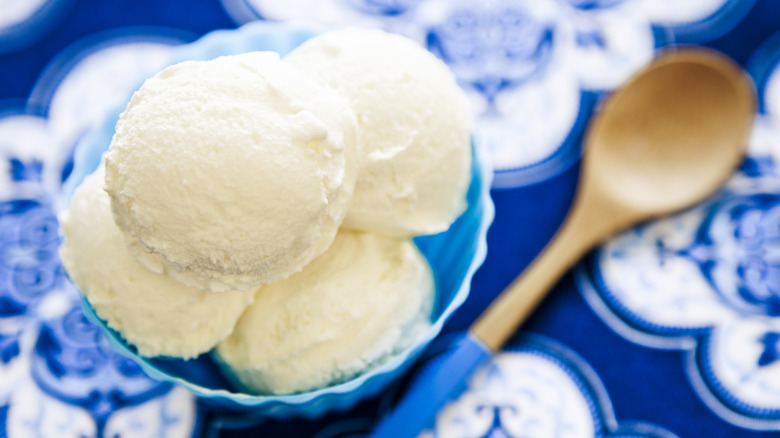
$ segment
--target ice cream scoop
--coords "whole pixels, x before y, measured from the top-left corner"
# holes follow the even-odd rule
[[[214,356],[240,388],[252,393],[288,394],[320,388],[346,380],[380,363],[410,345],[429,327],[434,293],[434,281],[430,267],[415,245],[409,240],[344,230],[339,232],[331,247],[302,270],[285,280],[261,287],[255,302],[240,319],[233,333],[216,347]]]
[[[400,236],[431,234],[444,231],[465,208],[465,195],[470,177],[472,119],[467,99],[457,84],[454,75],[443,62],[411,39],[377,30],[345,29],[322,34],[307,41],[285,57],[284,62],[330,86],[349,99],[358,119],[363,153],[360,172],[351,206],[343,223],[347,227]]]
[[[212,291],[243,290],[289,277],[329,247],[349,205],[357,175],[359,154],[355,116],[345,99],[280,61],[276,52],[254,52],[210,60],[185,62],[171,66],[146,81],[133,97],[120,118],[106,158],[106,186],[114,216],[137,260],[152,272],[164,273],[189,286]]]
[[[163,274],[154,274],[138,264],[126,248],[124,238],[113,220],[108,196],[103,189],[104,171],[102,165],[96,172],[88,176],[75,192],[69,211],[60,217],[65,238],[60,250],[61,259],[70,277],[89,301],[99,316],[112,328],[116,330],[144,356],[166,356],[192,358],[210,350],[230,333],[241,314],[253,300],[256,290],[227,292],[219,294],[187,287]]]

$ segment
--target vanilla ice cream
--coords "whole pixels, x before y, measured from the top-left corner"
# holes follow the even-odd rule
[[[219,292],[235,289],[245,290],[288,277],[324,251],[332,241],[349,205],[358,171],[359,154],[355,116],[344,97],[280,62],[277,53],[256,52],[210,60],[186,62],[171,66],[145,82],[120,118],[106,160],[106,187],[116,222],[122,231],[135,258],[150,271],[167,274],[188,286]]]
[[[466,96],[457,84],[454,76],[444,63],[412,40],[378,30],[348,29],[326,33],[309,40],[288,55],[284,62],[332,87],[349,99],[357,116],[360,129],[363,162],[351,206],[344,223],[346,227],[402,236],[429,234],[444,231],[466,207],[465,197],[470,178],[472,118]]]
[[[431,269],[412,241],[360,232],[341,231],[329,249],[300,272],[282,281],[261,287],[254,303],[239,320],[233,333],[216,347],[214,353],[218,361],[238,386],[249,392],[283,394],[307,391],[343,381],[380,363],[394,353],[411,345],[429,325],[435,286]]]
[[[114,222],[108,197],[103,188],[104,174],[102,165],[96,172],[86,178],[75,192],[69,211],[61,217],[65,239],[60,249],[62,261],[71,279],[86,297],[97,313],[111,327],[116,330],[144,356],[166,356],[191,358],[208,351],[231,332],[240,315],[254,299],[255,291],[235,291],[219,294],[187,287],[165,275],[154,274],[143,267],[130,255],[121,232]]]

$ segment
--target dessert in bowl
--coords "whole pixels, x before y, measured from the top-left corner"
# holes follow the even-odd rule
[[[425,69],[421,87],[411,75],[386,73],[406,67],[385,64],[378,88],[365,99],[331,82],[348,74],[325,74],[372,56],[371,39],[391,39],[390,45],[404,50],[412,42],[375,31],[337,31],[312,39],[289,57],[289,68],[266,50],[284,55],[320,31],[309,28],[270,23],[253,23],[232,31],[218,31],[176,51],[172,64],[187,60],[209,60],[207,64],[177,64],[147,81],[128,106],[113,113],[77,148],[74,170],[66,185],[75,193],[72,203],[100,204],[113,238],[137,273],[99,298],[95,291],[114,280],[109,274],[90,284],[86,279],[101,269],[73,256],[89,245],[78,245],[76,228],[98,216],[94,211],[77,220],[75,210],[64,216],[64,260],[70,276],[83,292],[85,312],[104,329],[113,347],[138,362],[151,377],[181,384],[197,395],[230,409],[248,409],[270,417],[316,416],[333,409],[345,409],[379,391],[405,371],[467,297],[472,276],[486,255],[486,233],[494,212],[488,191],[492,174],[480,149],[471,144],[465,98],[437,113],[415,101],[397,117],[400,107],[381,108],[382,102],[398,98],[386,93],[427,96],[440,86],[425,86],[425,81],[442,81],[431,69],[447,69],[437,60]],[[213,111],[217,119],[226,105],[264,95],[280,97],[267,104],[283,114],[281,145],[298,144],[294,161],[274,162],[270,168],[263,158],[275,150],[260,150],[257,161],[238,155],[226,164],[218,164],[219,151],[205,161],[191,162],[215,148],[215,141],[198,143],[203,136],[219,138],[246,131],[251,153],[266,136],[253,130],[277,115],[250,108],[247,127],[228,117],[210,129],[184,123],[171,136],[166,118],[192,111],[192,118]],[[178,316],[168,321],[163,312],[142,322],[151,336],[131,330],[135,310],[123,308],[122,302],[144,296],[117,297],[120,286],[131,292],[139,277],[150,278],[145,294],[165,295],[169,283],[183,299],[167,303]],[[211,85],[215,96],[154,114],[147,129],[136,129],[138,119],[154,110],[135,110],[181,86],[153,86],[156,79]],[[197,76],[220,63],[257,77],[265,91],[229,94],[225,75]],[[302,217],[313,218],[278,247],[295,249],[296,255],[279,262],[280,255],[263,247]],[[178,345],[203,326],[212,338],[195,349]],[[202,209],[198,193],[237,193],[235,203],[221,204],[219,195]],[[188,317],[187,291],[204,296],[190,318],[196,329],[181,330]],[[144,143],[173,145],[153,156],[134,163]],[[262,230],[264,210],[254,208],[271,197],[278,204],[264,221],[278,221]],[[355,32],[371,35],[351,50],[342,50],[343,40],[354,41]],[[276,339],[275,347],[251,345],[256,333]],[[354,138],[369,132],[382,132],[367,146]],[[208,251],[192,250],[192,239],[212,246]],[[430,130],[409,128],[411,123],[446,127]],[[257,230],[233,218],[256,218]],[[208,233],[176,235],[184,226]],[[98,255],[104,242],[85,239]],[[391,127],[402,133],[384,145]],[[285,179],[301,170],[296,165],[311,167],[296,178]],[[303,289],[311,296],[297,298],[292,291]],[[379,58],[374,63],[401,62],[396,58]],[[212,212],[224,209],[226,225]],[[208,318],[208,306],[224,317]],[[314,175],[320,177],[312,185],[300,182]],[[216,304],[218,299],[231,299],[231,306]],[[371,90],[371,81],[363,81],[360,88]],[[178,141],[193,149],[175,149]],[[255,193],[264,186],[271,195]],[[269,171],[244,172],[246,167]],[[361,143],[356,158],[353,143]],[[460,150],[449,149],[460,140]],[[176,101],[192,98],[188,92]],[[297,186],[288,197],[287,187]]]

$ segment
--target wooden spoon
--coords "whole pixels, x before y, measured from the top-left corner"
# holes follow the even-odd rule
[[[497,351],[534,309],[563,273],[595,245],[615,232],[642,221],[689,207],[711,195],[730,177],[743,158],[755,108],[755,96],[752,84],[737,65],[716,52],[689,49],[664,53],[646,69],[608,99],[588,131],[578,191],[564,224],[534,261],[498,298],[471,328],[472,333],[493,351]]]
[[[429,423],[446,400],[456,395],[472,370],[483,360],[500,349],[563,274],[592,247],[614,233],[636,223],[691,206],[714,193],[732,174],[743,158],[755,108],[755,93],[752,84],[740,67],[727,58],[713,51],[689,48],[666,52],[607,99],[588,131],[578,190],[568,216],[555,236],[538,256],[477,320],[455,348],[424,370],[394,412],[384,419],[372,436],[379,437],[414,436]]]

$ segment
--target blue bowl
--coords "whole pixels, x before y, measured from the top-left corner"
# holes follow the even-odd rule
[[[102,328],[113,348],[138,363],[150,377],[179,384],[213,406],[230,411],[252,411],[252,415],[276,418],[287,418],[297,416],[316,418],[329,411],[349,409],[363,399],[376,395],[391,382],[400,377],[437,335],[454,311],[464,303],[469,292],[472,275],[484,260],[487,252],[486,234],[494,215],[494,208],[489,192],[492,179],[492,172],[486,156],[479,147],[473,146],[472,180],[467,196],[468,208],[452,225],[448,231],[435,235],[416,238],[415,241],[433,268],[437,284],[437,293],[433,316],[433,324],[417,343],[384,363],[349,381],[313,391],[291,395],[253,395],[238,391],[229,384],[208,354],[191,361],[169,358],[149,358],[138,355],[137,350],[97,316],[86,298],[82,300],[85,312],[91,320]],[[218,56],[260,50],[276,51],[283,55],[319,31],[313,27],[278,23],[254,22],[235,30],[213,32],[194,43],[175,49],[170,64],[186,60],[201,60],[212,59]],[[117,119],[124,106],[112,112],[77,148],[73,171],[65,185],[65,192],[69,197],[85,177],[96,169],[103,153],[108,149]]]

